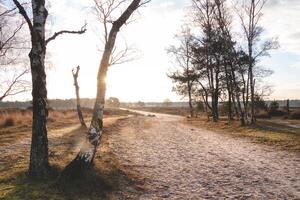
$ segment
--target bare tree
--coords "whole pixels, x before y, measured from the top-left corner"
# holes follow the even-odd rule
[[[78,79],[80,68],[80,66],[77,66],[76,70],[76,72],[74,68],[72,71],[72,73],[74,81],[75,91],[76,95],[77,109],[79,120],[81,124],[81,126],[86,127],[87,127],[84,120],[81,108],[81,103],[79,90],[80,88],[78,83]]]
[[[239,5],[236,9],[240,19],[242,28],[247,42],[248,66],[248,75],[250,91],[251,107],[251,124],[255,124],[255,110],[254,106],[255,90],[255,78],[254,69],[260,57],[268,55],[268,52],[272,49],[278,48],[278,42],[275,40],[266,40],[260,48],[259,45],[261,42],[261,36],[264,29],[259,25],[263,15],[262,11],[267,1],[268,0],[243,0],[241,4],[236,4]]]
[[[193,90],[194,96],[198,99],[202,97],[207,113],[212,115],[214,121],[217,122],[219,115],[218,106],[220,101],[228,101],[228,120],[231,121],[234,116],[234,112],[238,116],[241,125],[246,125],[248,113],[248,107],[254,107],[253,98],[250,98],[254,92],[254,87],[257,91],[263,78],[270,74],[270,70],[266,70],[257,64],[262,56],[267,56],[270,50],[278,47],[277,41],[272,39],[262,42],[260,38],[263,29],[258,25],[262,14],[261,12],[266,0],[242,0],[242,6],[237,10],[241,11],[240,17],[242,22],[243,31],[246,36],[247,50],[244,50],[243,46],[245,42],[238,43],[233,37],[232,30],[232,18],[227,0],[192,0],[192,17],[195,27],[202,32],[195,37],[191,47],[193,53],[192,58],[193,73],[197,76],[195,82],[198,83]],[[181,85],[176,86],[177,91],[187,91],[186,87]],[[179,74],[173,74],[174,78],[180,78]],[[251,115],[253,121],[255,114],[253,111]],[[241,1],[237,1],[239,6]]]
[[[47,126],[46,126],[48,114],[47,92],[46,83],[45,60],[47,44],[52,41],[58,36],[65,33],[72,33],[81,34],[86,31],[85,26],[80,31],[69,31],[63,30],[55,33],[54,35],[47,39],[45,37],[46,27],[46,23],[48,12],[45,6],[45,0],[31,0],[32,16],[32,21],[23,5],[17,0],[12,0],[25,20],[29,29],[31,37],[31,50],[29,54],[32,79],[32,98],[33,110],[32,133],[32,137],[30,157],[29,172],[30,176],[35,177],[42,177],[48,174],[49,169],[48,154],[48,149]]]
[[[9,96],[13,96],[21,93],[29,91],[29,83],[23,78],[29,71],[26,66],[24,70],[22,56],[19,55],[22,54],[21,49],[25,48],[26,40],[21,36],[23,28],[25,21],[18,19],[17,13],[17,9],[8,7],[0,0],[0,73],[5,73],[5,76],[0,76],[0,101]],[[12,74],[11,76],[8,74]]]
[[[125,0],[112,0],[100,1],[101,0],[94,2],[102,6],[108,8],[104,10],[109,10],[104,20],[111,23],[111,28],[105,27],[104,31],[105,35],[105,45],[104,50],[99,68],[97,80],[97,93],[91,123],[87,133],[87,139],[85,143],[81,148],[80,151],[72,162],[65,168],[60,177],[60,181],[65,181],[75,177],[82,174],[90,165],[93,161],[97,148],[100,144],[103,131],[103,117],[105,101],[106,85],[105,79],[110,63],[111,56],[113,51],[118,34],[120,30],[127,22],[135,11],[140,7],[151,1],[133,0],[129,1]],[[113,18],[113,13],[116,9],[118,13],[125,6],[124,10],[119,17]]]
[[[211,106],[206,106],[209,108],[211,107],[211,110],[214,122],[218,121],[219,115],[218,109],[220,93],[221,93],[220,89],[221,67],[220,69],[221,63],[220,44],[218,32],[215,20],[215,14],[216,6],[214,0],[193,0],[194,18],[195,23],[197,27],[199,27],[202,33],[201,37],[197,41],[193,49],[197,66],[197,70],[201,81],[199,81],[201,88],[201,90],[205,91],[204,94],[208,94],[211,100]]]
[[[109,30],[113,22],[117,17],[118,13],[118,10],[123,9],[124,9],[128,0],[106,0],[108,1],[100,0],[93,0],[95,5],[93,10],[94,10],[97,20],[101,25],[97,27],[99,28],[102,35],[101,41],[104,46],[107,43],[109,35]],[[118,65],[135,60],[138,56],[138,51],[134,48],[130,46],[125,42],[124,47],[121,48],[115,44],[110,57],[109,66]],[[128,20],[126,23],[127,25],[133,21],[135,20]],[[99,49],[101,50],[99,51],[103,53],[103,49]]]
[[[0,90],[4,85],[5,87],[3,94],[1,94],[0,98],[0,102],[3,101],[4,98],[11,96],[15,96],[15,95],[29,91],[29,82],[23,79],[24,75],[28,73],[28,71],[29,70],[25,69],[21,72],[13,75],[13,76],[11,80],[7,80],[1,83]]]
[[[194,38],[190,31],[190,28],[186,27],[182,27],[182,32],[178,35],[176,35],[176,39],[180,40],[180,46],[172,46],[168,49],[168,53],[173,56],[176,64],[176,71],[168,74],[168,77],[171,78],[176,85],[174,89],[178,94],[188,98],[190,112],[190,116],[193,117],[194,115],[193,100],[192,95],[194,85],[197,78],[194,71],[193,60],[192,44]]]
[[[232,18],[230,14],[226,5],[226,0],[214,0],[215,6],[216,7],[214,15],[216,20],[217,28],[219,32],[218,36],[219,36],[220,45],[219,52],[222,56],[220,64],[222,65],[223,78],[222,82],[226,82],[224,84],[228,94],[228,117],[229,121],[233,118],[232,106],[239,118],[241,126],[245,125],[245,113],[241,103],[242,96],[244,97],[245,90],[244,79],[244,73],[242,59],[243,61],[243,52],[236,49],[236,42],[233,40],[231,30]]]

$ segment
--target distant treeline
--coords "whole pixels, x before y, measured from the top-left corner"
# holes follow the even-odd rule
[[[48,100],[49,104],[49,107],[55,109],[61,109],[65,110],[70,109],[76,109],[76,99],[71,99],[63,100],[59,99],[55,99],[53,100]],[[24,109],[31,108],[32,104],[31,105],[31,101],[22,102],[18,101],[14,101],[16,102],[0,102],[0,108],[17,108]],[[84,98],[85,99],[81,99],[82,107],[87,108],[92,108],[94,104],[95,100],[94,99],[90,99]]]
[[[175,107],[187,107],[189,106],[188,102],[144,102],[138,101],[140,102],[121,102],[120,105],[122,107]],[[50,108],[61,110],[74,109],[76,109],[76,99],[69,99],[65,100],[59,99],[55,99],[53,100],[49,100],[49,104]],[[24,109],[31,108],[31,102],[29,101],[24,102],[18,101],[14,101],[16,102],[0,102],[0,108],[17,108]],[[96,100],[87,98],[82,98],[84,99],[81,99],[83,108],[93,108],[93,106],[95,101]],[[300,100],[290,100],[290,107],[293,108],[299,108],[300,106]],[[280,107],[285,107],[286,105],[286,100],[278,100],[277,103],[278,101]],[[266,102],[269,106],[272,101],[266,101]],[[108,102],[108,107],[111,107]]]

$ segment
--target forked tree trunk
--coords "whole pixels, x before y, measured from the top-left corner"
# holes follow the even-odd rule
[[[107,72],[109,65],[110,58],[114,47],[117,35],[120,29],[126,22],[135,10],[140,6],[141,0],[133,0],[129,6],[113,24],[108,37],[102,57],[98,73],[97,82],[97,94],[95,103],[91,123],[87,135],[87,139],[77,155],[74,160],[72,160],[70,164],[66,166],[62,173],[60,177],[60,182],[68,181],[76,177],[80,177],[91,164],[93,161],[97,148],[100,144],[101,138],[103,131],[103,115],[104,109],[106,88],[106,84],[105,80]]]
[[[80,69],[80,65],[79,67],[78,65],[75,72],[73,68],[72,72],[74,81],[74,83],[76,96],[77,110],[79,120],[81,124],[81,126],[86,127],[87,127],[85,123],[81,108],[80,94],[79,91],[80,88],[78,82],[78,78]]]

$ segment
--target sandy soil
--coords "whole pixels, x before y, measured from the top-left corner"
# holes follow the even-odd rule
[[[23,135],[22,138],[17,139],[14,143],[2,143],[0,146],[0,150],[1,154],[0,159],[0,175],[7,170],[10,170],[11,167],[15,167],[20,163],[27,162],[30,154],[29,155],[31,140],[31,135],[32,134],[28,133]],[[48,131],[49,146],[51,147],[56,146],[62,146],[66,141],[61,139],[65,134],[76,130],[80,128],[80,125],[73,125],[68,127],[54,130]],[[51,158],[53,152],[52,152],[50,147],[49,154]]]
[[[147,116],[147,112],[145,116],[137,116],[122,120],[118,124],[118,130],[107,135],[110,148],[121,166],[121,171],[124,176],[133,178],[132,183],[120,185],[118,193],[114,191],[109,196],[113,199],[300,199],[300,154],[281,151],[271,147],[253,143],[245,138],[236,138],[198,128],[182,123],[183,117],[159,114],[154,117]],[[30,133],[28,136],[12,144],[1,144],[0,149],[0,174],[28,158],[30,142]],[[50,150],[54,146],[61,146],[65,141],[61,139],[66,134],[78,129],[78,125],[56,130],[49,131],[49,138]],[[7,166],[8,159],[14,161]]]
[[[181,123],[182,117],[159,114],[154,117],[139,117],[124,121],[121,125],[121,131],[111,136],[110,141],[110,145],[115,154],[119,156],[120,161],[128,173],[134,173],[139,174],[141,187],[144,188],[143,192],[136,193],[127,188],[115,195],[116,199],[126,193],[131,193],[130,198],[139,199],[160,199],[164,198],[169,199],[300,199],[300,156],[299,154],[276,150],[271,147],[252,143],[248,140],[244,138],[233,138],[227,135],[220,134],[197,128]]]

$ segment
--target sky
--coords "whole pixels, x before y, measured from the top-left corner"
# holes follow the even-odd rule
[[[187,20],[186,16],[189,10],[190,0],[153,0],[148,5],[140,9],[139,14],[135,15],[135,21],[122,28],[118,37],[117,46],[122,47],[124,43],[138,50],[138,59],[124,64],[110,67],[107,78],[107,97],[117,97],[122,101],[162,101],[167,98],[173,101],[182,101],[181,97],[172,92],[172,82],[166,75],[168,71],[174,67],[172,60],[165,50],[175,42],[174,35],[179,32],[181,27]],[[71,70],[79,64],[81,68],[79,80],[80,88],[80,94],[82,98],[94,98],[96,94],[96,82],[97,72],[101,56],[99,49],[103,48],[101,31],[97,29],[102,25],[94,19],[91,10],[92,0],[50,0],[49,11],[50,16],[48,26],[52,28],[49,34],[61,29],[80,29],[86,20],[88,24],[86,35],[64,35],[49,44],[48,49],[50,64],[47,70],[48,75],[47,79],[48,95],[50,99],[62,99],[75,98],[75,95]],[[274,71],[273,75],[264,80],[266,84],[273,86],[273,92],[269,99],[300,99],[300,0],[269,0],[265,8],[262,24],[265,29],[265,38],[278,37],[280,44],[280,49],[271,52],[271,56],[261,60],[260,64]],[[22,99],[30,100],[30,93]]]

